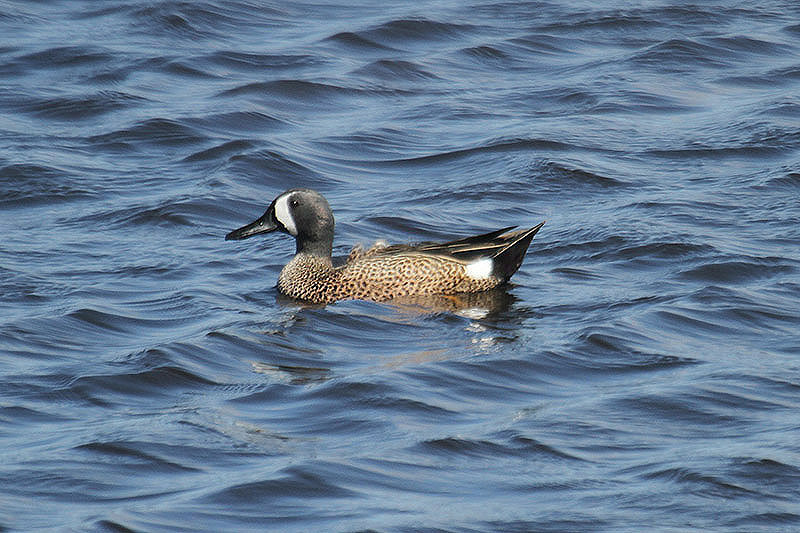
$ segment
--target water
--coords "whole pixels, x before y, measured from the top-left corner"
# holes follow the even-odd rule
[[[785,531],[800,528],[800,152],[800,10],[795,2],[562,2],[260,3],[212,2],[7,2],[0,4],[0,361],[0,530],[98,531]],[[475,299],[402,306],[353,301],[309,309],[279,297],[273,285],[295,246],[285,234],[225,243],[225,233],[259,216],[277,193],[295,185],[316,188],[328,197],[337,217],[336,254],[357,243],[439,240],[547,220],[510,287]]]

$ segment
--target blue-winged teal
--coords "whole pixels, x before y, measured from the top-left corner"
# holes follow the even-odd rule
[[[240,240],[254,235],[280,230],[296,238],[296,256],[280,271],[278,290],[290,297],[315,303],[328,303],[343,299],[360,299],[380,301],[416,295],[469,293],[487,290],[508,281],[520,266],[532,239],[545,222],[526,230],[511,231],[513,226],[480,235],[443,243],[422,243],[414,245],[376,245],[369,249],[354,248],[343,265],[334,267],[331,256],[334,233],[334,218],[328,203],[322,195],[310,189],[291,189],[278,196],[259,219],[226,235],[225,240]]]

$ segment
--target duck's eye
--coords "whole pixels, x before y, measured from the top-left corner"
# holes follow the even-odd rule
[[[291,200],[291,206],[293,207],[297,207],[299,204],[300,203],[296,200]]]

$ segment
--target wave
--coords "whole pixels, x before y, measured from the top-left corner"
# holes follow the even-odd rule
[[[360,52],[367,51],[372,51],[380,53],[387,51],[393,50],[393,48],[368,39],[358,33],[352,32],[340,32],[325,38],[324,41],[354,49]]]
[[[112,91],[100,91],[94,94],[86,94],[65,96],[34,98],[19,98],[15,99],[19,109],[48,120],[71,121],[93,119],[118,110],[127,109],[143,104],[147,99],[122,92]]]
[[[412,18],[404,19],[400,18],[390,21],[368,30],[359,33],[371,41],[398,45],[402,44],[407,45],[411,43],[458,38],[465,34],[474,32],[474,26],[467,24],[461,24],[449,22],[443,22],[426,18]]]
[[[561,142],[543,139],[504,139],[486,143],[480,146],[446,151],[427,155],[382,161],[383,164],[400,165],[412,165],[441,163],[484,154],[495,154],[507,152],[522,151],[566,151],[580,149],[580,147]]]
[[[318,67],[323,61],[317,56],[306,54],[280,54],[248,53],[231,50],[213,52],[203,57],[204,61],[238,71],[249,71],[262,72],[266,69],[273,71],[287,70],[294,71],[308,67]]]
[[[369,64],[356,70],[355,73],[368,76],[382,80],[398,80],[396,79],[415,81],[436,79],[439,77],[430,72],[425,70],[420,66],[412,62],[400,60],[392,60],[382,59]]]
[[[784,259],[774,258],[758,258],[735,260],[725,258],[708,261],[701,265],[694,266],[681,272],[680,276],[689,280],[723,284],[727,285],[748,282],[776,277],[795,272],[797,267],[786,263]]]
[[[47,205],[80,200],[89,200],[97,198],[97,192],[81,185],[73,172],[59,168],[34,164],[17,164],[0,165],[0,205],[7,209],[16,208],[25,208],[40,205]]]
[[[23,55],[16,58],[16,63],[27,68],[55,68],[76,67],[106,63],[113,63],[116,59],[116,55],[110,49],[94,46],[76,46],[59,46]]]
[[[116,147],[116,149],[135,149],[144,145],[183,146],[196,144],[207,140],[207,136],[180,120],[161,118],[151,118],[122,129],[112,132],[89,137],[88,141],[96,146],[105,148]]]

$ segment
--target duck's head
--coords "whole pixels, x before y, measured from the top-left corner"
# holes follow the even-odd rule
[[[253,222],[226,234],[225,240],[240,240],[259,234],[280,231],[295,237],[297,246],[297,253],[306,253],[330,257],[334,232],[334,218],[327,200],[320,194],[310,189],[292,189],[284,192],[274,199],[265,213]]]

